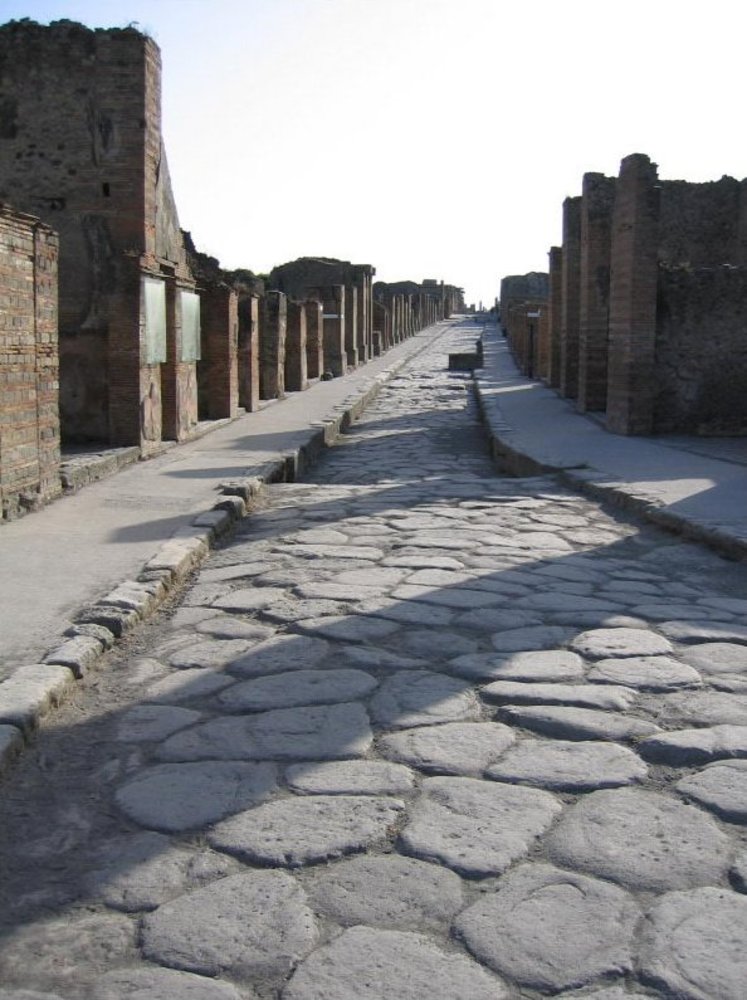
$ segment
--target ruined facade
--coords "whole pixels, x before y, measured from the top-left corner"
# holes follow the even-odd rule
[[[390,283],[378,282],[374,285],[375,311],[377,325],[374,332],[374,340],[378,350],[384,350],[414,333],[455,313],[465,311],[462,289],[435,279],[426,279],[421,283],[406,281]]]

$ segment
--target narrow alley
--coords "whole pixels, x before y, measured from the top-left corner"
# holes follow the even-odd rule
[[[608,1000],[744,1000],[747,971],[747,721],[747,567],[561,487],[553,477],[512,478],[495,471],[467,373],[448,371],[448,353],[472,350],[476,327],[463,318],[448,324],[410,361],[302,481],[268,486],[254,510],[169,605],[106,657],[52,716],[4,779],[0,845],[0,1000],[514,1000],[554,996]]]

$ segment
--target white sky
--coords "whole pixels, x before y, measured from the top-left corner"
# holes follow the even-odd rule
[[[325,255],[375,265],[380,280],[439,278],[465,287],[468,301],[493,302],[502,275],[546,268],[548,246],[560,242],[562,198],[579,192],[585,170],[616,174],[623,155],[643,151],[659,164],[661,177],[702,181],[747,174],[745,122],[747,6],[735,0],[624,0],[311,0],[0,0],[0,21],[27,16],[42,23],[64,17],[102,28],[136,22],[162,49],[164,132],[181,225],[192,232],[198,248],[219,258],[223,265],[262,271],[302,255]]]

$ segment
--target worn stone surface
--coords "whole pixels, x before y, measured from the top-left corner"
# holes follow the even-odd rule
[[[719,725],[708,728],[695,728],[657,734],[642,741],[638,750],[646,760],[677,766],[692,766],[723,759],[747,758],[747,726]]]
[[[255,679],[234,686],[218,695],[218,699],[225,710],[233,712],[258,711],[280,708],[354,701],[371,693],[377,685],[376,679],[363,671],[341,668],[336,670],[299,670]]]
[[[388,728],[404,728],[441,722],[458,721],[473,719],[479,716],[479,703],[470,684],[432,671],[400,671],[385,679],[369,704],[372,718],[378,724]]]
[[[153,909],[166,900],[180,894],[186,886],[191,858],[191,853],[172,847],[169,838],[157,833],[147,832],[126,837],[107,843],[100,850],[94,867],[86,879],[87,891],[100,898],[110,907],[127,912]]]
[[[495,780],[513,783],[522,783],[557,791],[579,792],[630,785],[644,780],[648,773],[647,767],[633,751],[612,743],[525,740],[506,752],[498,761],[486,770],[486,776]]]
[[[592,683],[626,685],[643,691],[662,692],[701,685],[700,674],[692,667],[669,656],[650,656],[610,658],[597,661],[587,675],[587,680]]]
[[[439,948],[428,938],[420,934],[363,927],[354,927],[347,930],[330,944],[320,949],[300,965],[282,992],[282,1000],[349,1000],[352,996],[364,1000],[381,1000],[392,997],[402,1000],[455,1000],[462,997],[471,1000],[500,1000],[507,995],[500,982],[466,956]]]
[[[583,678],[584,672],[582,659],[575,653],[564,650],[548,650],[546,651],[518,652],[511,655],[489,654],[469,654],[457,657],[449,662],[448,669],[462,677],[477,679],[495,679],[538,682],[547,681],[570,681]]]
[[[480,689],[481,696],[490,702],[521,704],[557,704],[617,711],[623,712],[634,704],[636,696],[630,689],[618,686],[602,687],[597,688],[587,684],[582,685],[539,683],[524,683],[513,681],[497,681]]]
[[[683,795],[708,808],[724,819],[736,823],[747,823],[747,760],[728,760],[712,764],[701,771],[681,779],[676,786]]]
[[[747,898],[722,888],[706,887],[686,891],[669,893],[656,902],[648,914],[642,937],[641,964],[645,980],[677,997],[685,997],[689,1000],[742,1000],[747,979],[747,953],[743,945],[747,937]]]
[[[231,977],[258,976],[287,973],[294,964],[315,946],[318,936],[316,923],[303,892],[293,878],[282,871],[254,871],[250,873],[229,876],[163,905],[144,919],[142,929],[142,950],[146,958],[165,966],[210,976],[226,973]]]
[[[228,669],[233,673],[243,677],[251,677],[274,673],[282,673],[290,670],[314,668],[328,655],[330,647],[325,640],[308,636],[294,635],[278,635],[258,645],[242,655],[229,661]]]
[[[190,973],[161,968],[143,967],[129,970],[116,970],[108,973],[96,981],[91,992],[91,1000],[170,1000],[175,997],[181,1000],[254,1000],[255,993],[240,992],[233,986]]]
[[[295,867],[341,856],[385,840],[405,806],[400,800],[388,797],[335,795],[329,796],[319,795],[312,797],[282,799],[239,814],[217,825],[208,835],[208,840],[214,847],[254,863]]]
[[[495,893],[487,894],[457,917],[455,928],[473,954],[497,972],[531,989],[556,991],[585,985],[604,975],[623,974],[631,969],[634,930],[641,913],[632,898],[620,889],[607,883],[543,864],[524,864],[500,879]]]
[[[264,801],[276,790],[277,769],[270,763],[244,763],[233,760],[221,761],[204,761],[157,765],[145,769],[118,789],[115,796],[116,803],[130,819],[152,829],[172,832],[199,828],[249,806]]]
[[[540,706],[504,705],[499,710],[499,717],[505,722],[528,729],[546,736],[575,740],[624,740],[641,739],[657,732],[659,727],[647,721],[628,715],[582,708],[559,706]]]
[[[526,855],[535,839],[547,829],[561,808],[553,796],[539,790],[488,783],[470,778],[435,777],[423,781],[422,797],[412,808],[410,821],[400,835],[405,852],[421,859],[438,861],[466,876],[500,874],[514,861]]]
[[[695,806],[689,806],[661,793],[636,789],[600,790],[581,800],[565,813],[546,841],[549,856],[557,864],[574,868],[614,881],[631,888],[659,892],[711,884],[721,880],[729,868],[733,852],[730,842],[714,821]]]
[[[161,704],[169,704],[209,697],[233,682],[233,678],[208,669],[186,668],[177,672],[169,674],[149,686],[144,693],[144,701]]]
[[[461,879],[447,868],[409,858],[389,854],[369,857],[363,856],[344,860],[332,866],[315,869],[303,884],[315,911],[344,926],[365,925],[406,930],[443,928],[464,905],[464,896]]]
[[[707,675],[716,674],[747,674],[747,645],[725,642],[694,643],[683,651],[682,656],[686,663]]]
[[[382,753],[389,758],[408,764],[428,773],[452,775],[477,775],[504,752],[515,740],[515,735],[510,728],[499,723],[476,722],[472,723],[448,723],[436,726],[425,726],[385,736],[381,740],[379,746]]]
[[[222,669],[233,660],[251,648],[254,644],[251,640],[241,639],[204,639],[199,640],[177,650],[169,657],[169,661],[172,666],[179,668],[201,668]]]
[[[672,645],[668,640],[650,630],[630,628],[609,628],[607,629],[596,629],[582,633],[572,641],[571,648],[583,656],[595,659],[601,659],[610,657],[647,656],[672,653]]]
[[[117,725],[117,738],[125,742],[153,742],[162,740],[177,731],[195,723],[202,717],[200,712],[178,707],[155,705],[138,705],[123,714]]]
[[[340,761],[291,765],[286,770],[286,781],[294,791],[309,794],[347,794],[396,795],[410,792],[414,785],[414,774],[410,769],[400,764],[374,760],[359,761]]]

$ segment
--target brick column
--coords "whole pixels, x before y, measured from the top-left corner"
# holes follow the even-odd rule
[[[558,247],[551,247],[549,254],[549,293],[548,310],[549,346],[548,367],[546,376],[547,384],[554,388],[560,387],[561,337],[562,303],[562,249]]]
[[[307,299],[304,305],[306,316],[306,342],[307,372],[308,378],[313,379],[319,378],[324,370],[323,331],[323,305],[319,299]]]
[[[616,180],[597,173],[587,173],[583,180],[581,219],[581,242],[578,391],[577,407],[580,412],[605,410],[607,397],[607,366],[611,232]]]
[[[359,362],[358,351],[357,324],[358,320],[358,288],[353,284],[346,284],[345,289],[345,308],[344,315],[345,349],[347,360],[347,364],[356,368]]]
[[[242,296],[238,303],[238,381],[239,405],[249,412],[253,412],[259,409],[260,398],[259,389],[259,297],[251,294]]]
[[[369,278],[366,271],[363,267],[355,267],[353,272],[356,280],[356,312],[357,316],[356,327],[356,338],[358,353],[358,364],[364,363],[370,359],[370,337],[368,319],[369,297],[368,292]]]
[[[373,356],[380,356],[382,352],[388,348],[390,335],[389,328],[390,319],[388,311],[383,303],[378,301],[373,301],[373,331],[371,344]]]
[[[290,391],[301,391],[308,388],[307,367],[307,337],[305,304],[288,299],[287,304],[287,322],[285,368],[285,390]]]
[[[199,340],[194,345],[193,338],[185,339],[183,327],[183,295],[194,295],[193,289],[181,285],[170,275],[166,280],[166,324],[167,346],[166,362],[162,369],[163,413],[163,438],[180,441],[187,439],[198,423],[198,391],[196,365],[199,355]]]
[[[658,266],[659,195],[656,166],[643,154],[633,154],[622,161],[617,187],[613,220],[611,261],[608,377],[607,425],[610,430],[624,434],[649,434],[653,427],[654,376]]]
[[[286,342],[287,302],[285,294],[277,291],[268,291],[262,296],[260,304],[260,327],[259,350],[260,372],[260,398],[264,400],[283,397],[285,393],[284,378]]]
[[[207,379],[206,414],[208,420],[235,417],[238,412],[238,312],[236,292],[223,283],[207,286],[201,293],[201,314],[203,354],[201,375]]]
[[[578,390],[580,278],[580,241],[581,197],[565,198],[563,205],[562,301],[561,314],[560,358],[560,379],[559,386],[561,395],[567,398],[576,398]]]

